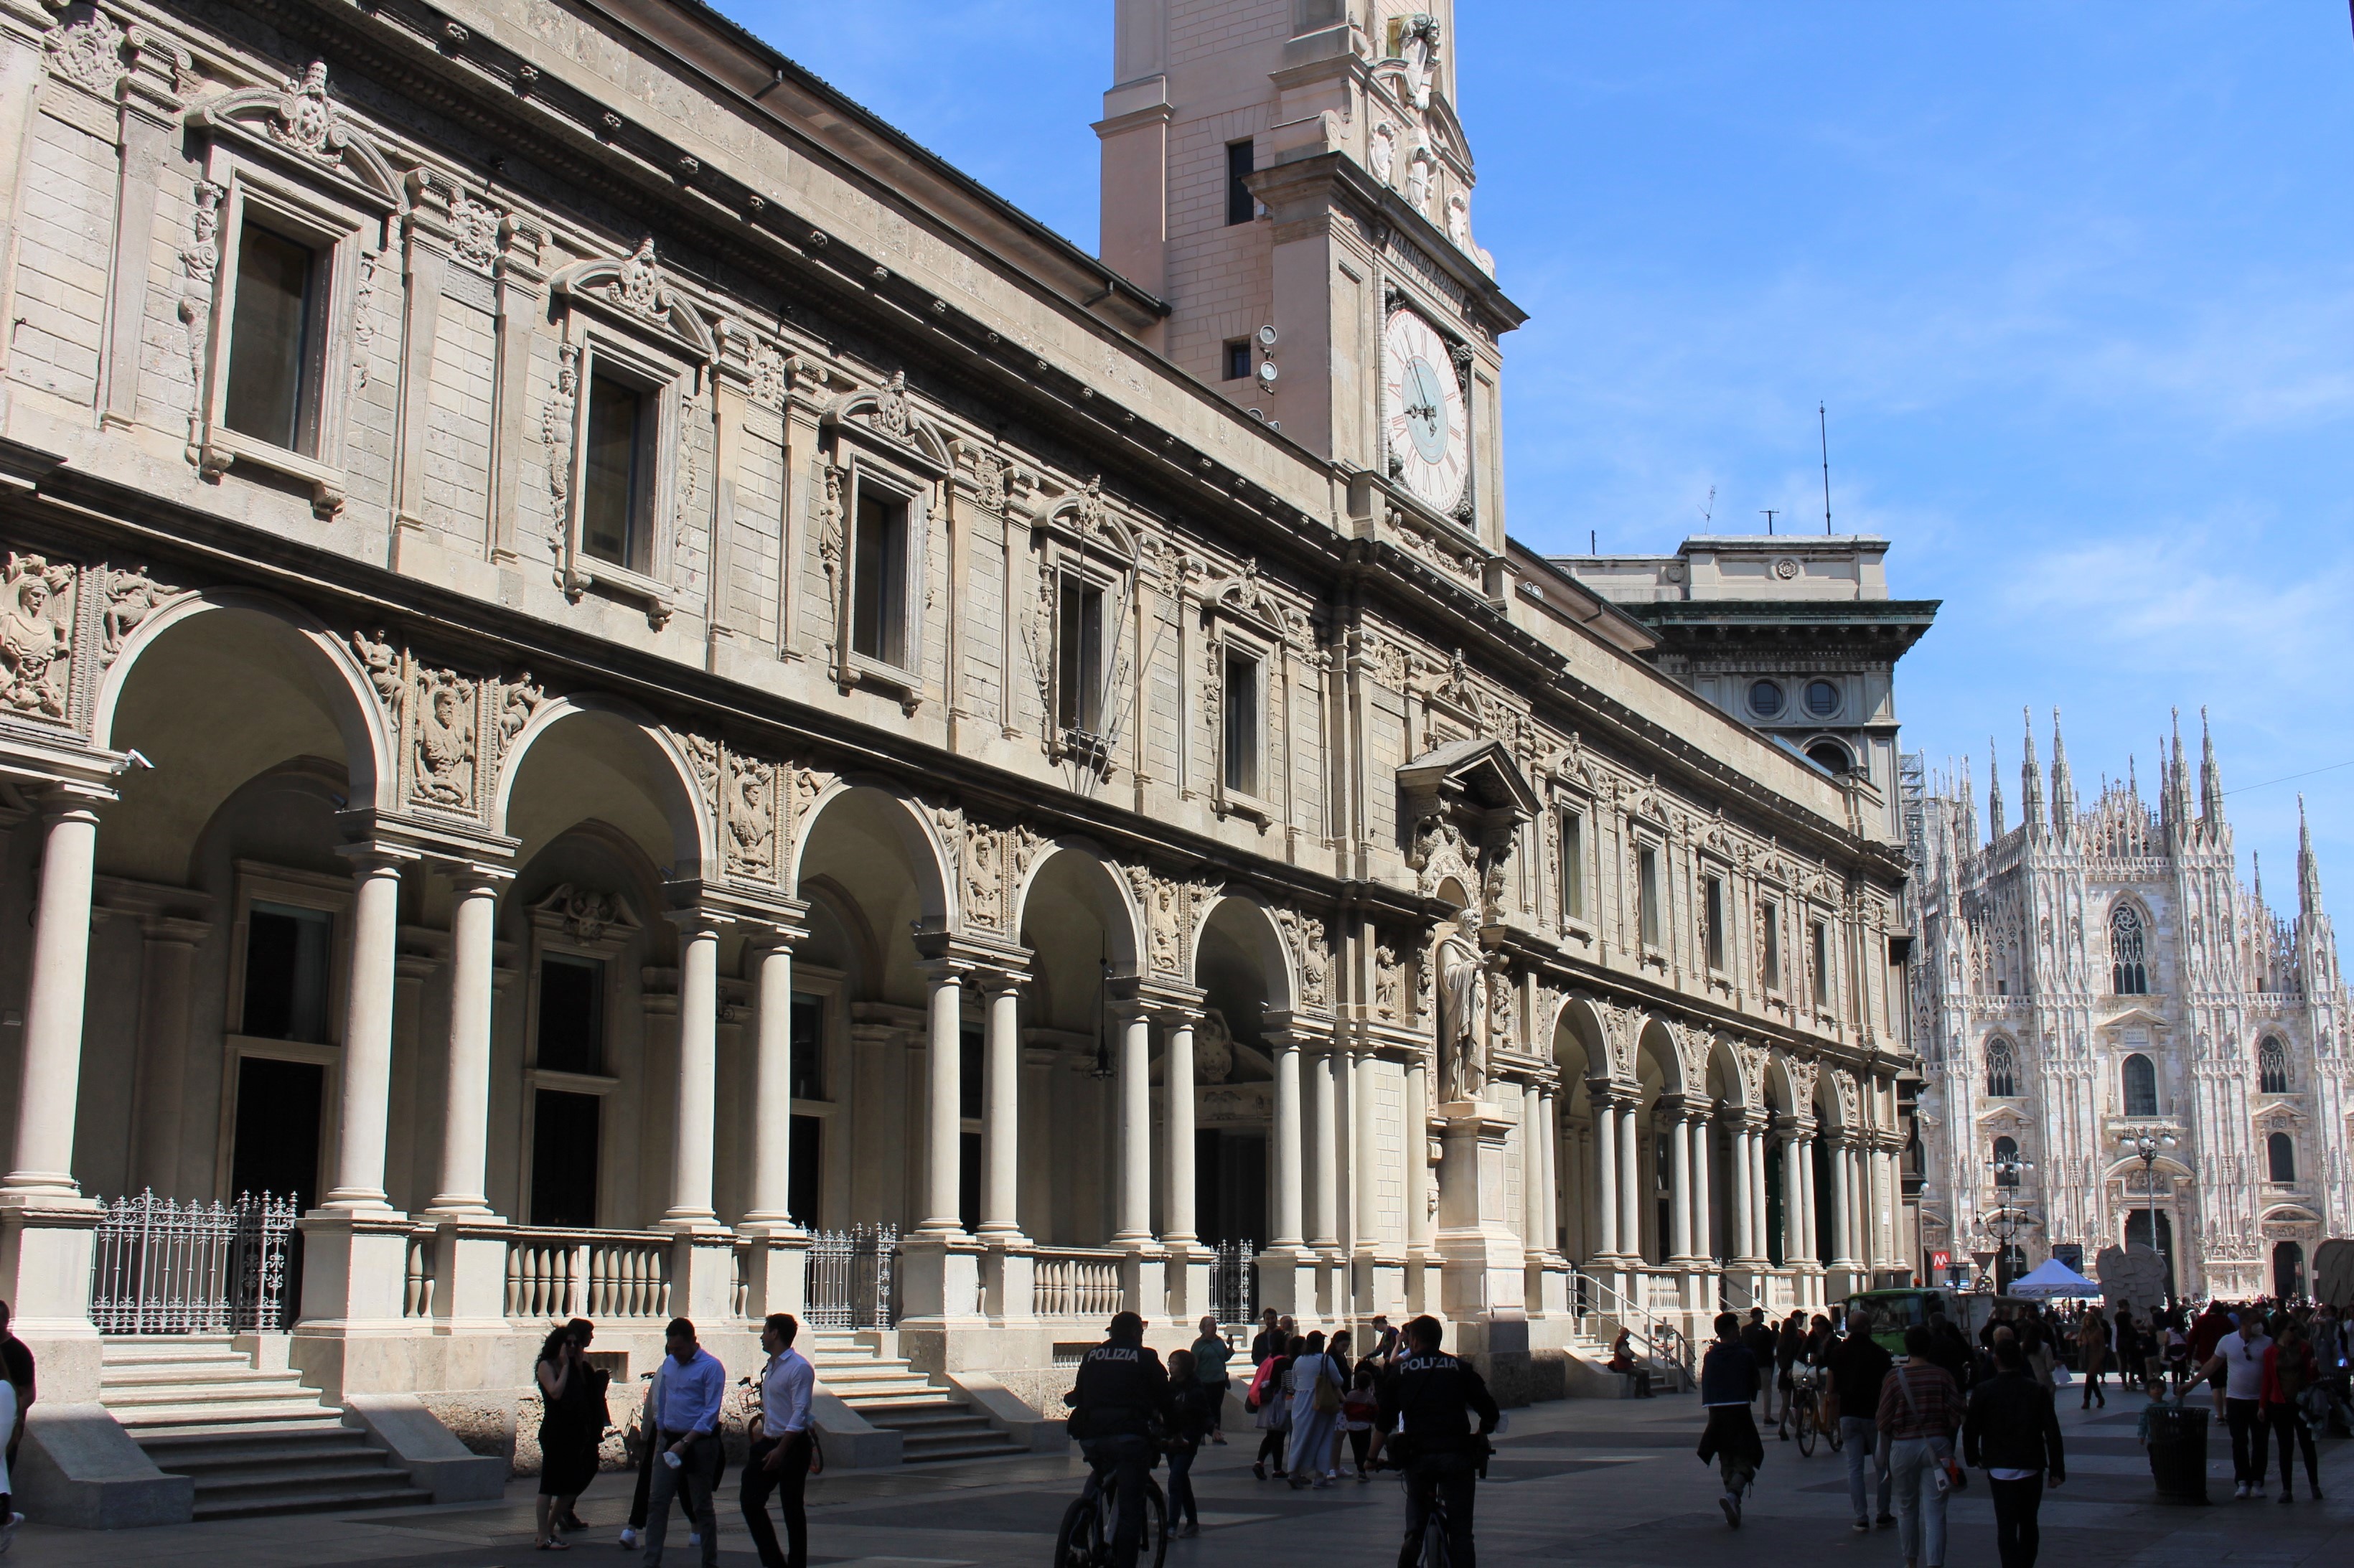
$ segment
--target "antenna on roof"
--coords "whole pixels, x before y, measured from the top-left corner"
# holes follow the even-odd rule
[[[1769,508],[1761,510],[1767,519],[1768,525],[1767,530],[1768,535],[1772,536],[1774,533],[1774,520],[1779,509]]]
[[[1827,419],[1824,405],[1819,401],[1819,432],[1821,442],[1824,491],[1826,535],[1832,534],[1831,519],[1830,493],[1828,461]]]
[[[1589,530],[1589,555],[1598,555],[1598,532],[1595,530]]]
[[[1712,523],[1712,507],[1717,487],[1711,485],[1708,498],[1702,508],[1704,528]]]

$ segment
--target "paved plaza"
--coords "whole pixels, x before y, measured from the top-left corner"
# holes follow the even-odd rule
[[[1482,1564],[1702,1564],[1802,1562],[1900,1568],[1894,1531],[1850,1531],[1842,1458],[1821,1446],[1811,1459],[1773,1439],[1742,1531],[1728,1530],[1716,1508],[1714,1473],[1693,1457],[1699,1408],[1690,1397],[1649,1402],[1564,1402],[1515,1411],[1479,1504]],[[2045,1504],[2042,1561],[2058,1568],[2200,1568],[2220,1563],[2345,1563],[2354,1552],[2354,1442],[2323,1446],[2324,1503],[2275,1501],[2232,1502],[2228,1449],[2219,1427],[2210,1443],[2211,1495],[2221,1500],[2206,1509],[2157,1503],[2134,1432],[2134,1402],[2113,1400],[2106,1412],[2063,1409],[2071,1478]],[[1075,1457],[838,1473],[811,1484],[811,1563],[845,1568],[1044,1568],[1060,1513],[1084,1470]],[[49,1568],[133,1563],[153,1568],[270,1568],[277,1564],[385,1564],[388,1568],[486,1568],[531,1561],[531,1482],[514,1482],[503,1506],[466,1505],[94,1534],[28,1525],[17,1543],[18,1560]],[[1323,1563],[1386,1568],[1398,1539],[1404,1498],[1394,1478],[1306,1494],[1250,1477],[1251,1448],[1238,1434],[1231,1446],[1208,1449],[1196,1470],[1204,1528],[1199,1539],[1172,1543],[1169,1565]],[[606,1475],[580,1508],[595,1529],[575,1545],[592,1562],[635,1561],[614,1545],[628,1503],[628,1477]],[[1997,1561],[1982,1474],[1953,1506],[1952,1568]],[[732,1568],[755,1564],[729,1485],[721,1503],[722,1561]],[[695,1563],[674,1525],[671,1563]]]

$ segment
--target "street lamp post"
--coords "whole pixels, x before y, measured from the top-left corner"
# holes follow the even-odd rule
[[[2019,1233],[2036,1223],[2016,1204],[2024,1174],[2034,1168],[2033,1162],[2013,1156],[1986,1161],[1999,1200],[1997,1208],[1980,1222],[1981,1230],[1996,1242],[1996,1295],[2007,1293],[2011,1245]]]
[[[2159,1245],[2154,1171],[2154,1162],[2161,1150],[2175,1147],[2178,1140],[2171,1133],[2158,1133],[2143,1130],[2123,1134],[2120,1139],[2120,1152],[2141,1160],[2144,1172],[2144,1187],[2151,1249],[2159,1254],[2166,1266],[2169,1298],[2172,1285],[2170,1250]]]

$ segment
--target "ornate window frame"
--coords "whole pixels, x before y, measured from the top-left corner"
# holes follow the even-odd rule
[[[1210,672],[1206,708],[1213,716],[1211,793],[1214,809],[1219,816],[1240,815],[1257,822],[1263,830],[1277,821],[1276,787],[1288,757],[1278,758],[1274,742],[1278,736],[1275,710],[1285,646],[1279,608],[1259,582],[1254,563],[1249,563],[1215,595],[1204,600],[1204,648]],[[1250,660],[1257,670],[1257,790],[1246,792],[1227,783],[1227,674],[1231,654]]]
[[[607,1098],[622,1088],[622,1078],[610,1072],[592,1075],[540,1067],[537,1064],[543,959],[549,955],[596,959],[604,965],[605,1066],[610,1067],[612,1021],[621,1015],[620,958],[642,929],[627,899],[618,893],[586,895],[601,902],[594,919],[583,920],[576,885],[566,883],[527,908],[529,934],[525,955],[526,966],[520,1074],[524,1092],[520,1097],[514,1211],[529,1219],[535,1154],[536,1094],[543,1089]],[[600,1221],[610,1213],[607,1199],[614,1149],[612,1118],[600,1115],[599,1129],[599,1191],[593,1197],[593,1211]]]
[[[707,319],[664,277],[651,237],[626,257],[591,259],[562,268],[548,281],[561,337],[558,351],[573,388],[568,450],[551,457],[566,465],[562,512],[553,539],[557,586],[576,603],[593,588],[637,603],[658,631],[676,609],[675,556],[680,524],[680,476],[690,413],[710,391],[719,365],[719,347]],[[651,396],[656,422],[652,441],[655,470],[648,487],[645,556],[641,566],[616,564],[587,553],[583,539],[588,431],[595,376],[602,372]]]
[[[345,450],[355,378],[363,376],[371,336],[362,314],[377,287],[400,287],[398,258],[390,252],[408,204],[405,186],[369,136],[352,123],[327,92],[325,66],[315,61],[302,79],[288,79],[281,89],[257,88],[228,92],[190,111],[186,124],[202,140],[198,204],[218,212],[209,244],[194,252],[212,268],[198,381],[190,418],[189,456],[206,478],[216,481],[240,461],[308,485],[314,511],[323,518],[339,512],[347,494]],[[239,252],[247,223],[254,217],[313,249],[326,270],[313,387],[313,450],[303,453],[227,427],[226,409]]]
[[[1593,797],[1585,789],[1564,786],[1555,792],[1556,851],[1553,871],[1556,883],[1554,904],[1558,927],[1565,934],[1591,942],[1596,922],[1594,914],[1598,851],[1593,826],[1596,819]],[[1568,868],[1574,853],[1578,866],[1579,908],[1574,911],[1569,906]]]
[[[829,448],[828,499],[817,522],[834,612],[832,641],[835,681],[843,691],[864,684],[894,697],[912,715],[923,701],[931,525],[945,485],[954,472],[954,461],[937,430],[917,413],[907,395],[904,376],[895,376],[882,390],[852,393],[835,400],[820,417],[821,449]],[[855,532],[862,496],[873,493],[906,508],[903,551],[901,658],[896,662],[854,651]]]
[[[2289,1063],[2286,1041],[2278,1032],[2268,1030],[2260,1037],[2256,1052],[2259,1094],[2287,1095],[2295,1092],[2296,1080]],[[2274,1088],[2272,1081],[2276,1075],[2279,1086]]]
[[[345,1056],[341,1033],[345,1019],[353,886],[349,878],[239,858],[234,864],[235,880],[225,986],[221,1060],[223,1074],[214,1160],[216,1192],[226,1193],[234,1168],[239,1063],[248,1057],[314,1065],[323,1068],[319,1168],[323,1184],[331,1177],[329,1156],[339,1135],[340,1076]],[[334,1038],[324,1043],[257,1038],[242,1033],[249,926],[256,901],[292,906],[329,914],[334,923],[330,949],[327,1017]]]
[[[1091,481],[1082,490],[1056,503],[1031,529],[1040,586],[1041,635],[1034,656],[1044,660],[1039,677],[1046,748],[1052,760],[1075,760],[1101,771],[1109,766],[1113,737],[1109,726],[1129,669],[1129,632],[1142,571],[1137,535],[1105,506],[1098,482]],[[1076,578],[1104,595],[1101,730],[1093,733],[1062,725],[1062,596],[1066,578]]]

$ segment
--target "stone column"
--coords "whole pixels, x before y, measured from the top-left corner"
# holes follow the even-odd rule
[[[1619,1102],[1617,1150],[1619,1160],[1618,1197],[1620,1207],[1619,1231],[1621,1254],[1632,1268],[1643,1262],[1639,1151],[1636,1102],[1631,1098]]]
[[[355,1213],[391,1213],[384,1185],[395,1000],[399,885],[402,869],[414,856],[374,844],[346,849],[355,863],[336,1157],[334,1183],[319,1207]]]
[[[1560,1177],[1560,1142],[1562,1135],[1555,1094],[1551,1085],[1539,1088],[1539,1128],[1542,1157],[1542,1188],[1543,1204],[1540,1248],[1549,1255],[1560,1253],[1561,1211]]]
[[[1544,1233],[1543,1168],[1541,1092],[1535,1081],[1525,1081],[1521,1088],[1522,1156],[1522,1184],[1521,1224],[1524,1250],[1532,1257],[1545,1249]]]
[[[138,1081],[133,1086],[136,1107],[135,1184],[168,1195],[178,1192],[184,1124],[188,1109],[184,1098],[185,1073],[190,1047],[190,995],[195,947],[211,931],[207,921],[164,915],[143,916],[142,991],[139,1018]]]
[[[1692,1187],[1692,1255],[1705,1263],[1716,1256],[1713,1226],[1712,1160],[1713,1120],[1708,1110],[1699,1110],[1687,1124],[1691,1142]]]
[[[932,1236],[962,1236],[960,1182],[961,1008],[961,969],[937,961],[927,968],[926,1151],[923,1215],[918,1233]]]
[[[1753,1229],[1753,1163],[1755,1135],[1744,1122],[1733,1126],[1732,1204],[1734,1212],[1731,1248],[1734,1258],[1745,1262],[1754,1258],[1755,1234]]]
[[[1275,1053],[1274,1160],[1275,1169],[1275,1227],[1278,1233],[1269,1245],[1275,1247],[1298,1248],[1303,1245],[1302,1189],[1301,1066],[1299,1044],[1295,1038],[1270,1043]]]
[[[1166,1275],[1168,1315],[1179,1323],[1199,1316],[1209,1305],[1211,1253],[1200,1244],[1196,1202],[1194,1033],[1199,1015],[1189,1009],[1172,1009],[1160,1015],[1164,1033],[1162,1241],[1169,1254]]]
[[[1596,1171],[1595,1245],[1591,1250],[1596,1262],[1615,1258],[1621,1250],[1619,1223],[1617,1138],[1618,1113],[1613,1101],[1590,1089],[1591,1119],[1593,1124]]]
[[[1688,1263],[1691,1256],[1691,1147],[1682,1105],[1664,1098],[1654,1108],[1655,1128],[1659,1118],[1667,1118],[1671,1131],[1668,1139],[1671,1169],[1670,1213],[1669,1262]]]
[[[1149,1075],[1150,1020],[1141,1006],[1132,1002],[1117,1017],[1118,1041],[1116,1065],[1117,1225],[1110,1241],[1114,1246],[1144,1247],[1152,1243],[1150,1160],[1151,1111]]]
[[[1753,1255],[1764,1266],[1769,1263],[1768,1202],[1765,1128],[1759,1125],[1750,1129],[1749,1153],[1752,1171],[1750,1188],[1752,1205],[1751,1231],[1754,1240]]]
[[[1394,1277],[1377,1269],[1381,1241],[1378,1234],[1380,1143],[1374,1109],[1378,1072],[1376,1053],[1367,1048],[1352,1056],[1350,1099],[1354,1109],[1352,1166],[1354,1260],[1352,1270],[1352,1303],[1357,1313],[1383,1312],[1395,1305]]]
[[[1023,1064],[1019,1018],[1020,976],[1000,971],[983,982],[987,1001],[984,1041],[982,1192],[980,1196],[980,1234],[1011,1240],[1022,1237],[1019,1213],[1021,1083]]]
[[[1312,1121],[1312,1149],[1307,1156],[1311,1180],[1308,1190],[1312,1201],[1309,1245],[1328,1255],[1338,1250],[1339,1149],[1336,1086],[1337,1050],[1328,1043],[1308,1061],[1310,1111]]]
[[[753,939],[752,949],[757,989],[754,1079],[754,1125],[749,1164],[748,1205],[740,1224],[770,1234],[790,1233],[797,1229],[790,1213],[791,1112],[791,1031],[792,956],[790,936],[775,933]]]
[[[1428,1183],[1428,1069],[1418,1054],[1409,1061],[1405,1074],[1404,1132],[1399,1156],[1403,1162],[1401,1176],[1405,1193],[1405,1238],[1409,1257],[1409,1279],[1414,1280],[1432,1243]]]
[[[716,1086],[718,924],[699,909],[683,909],[671,913],[677,927],[680,961],[678,1072],[670,1205],[662,1219],[664,1225],[685,1230],[712,1229],[718,1224],[713,1203],[713,1171]]]
[[[1797,1147],[1801,1195],[1799,1220],[1802,1232],[1802,1257],[1808,1265],[1820,1266],[1822,1240],[1819,1234],[1814,1155],[1815,1136],[1810,1132],[1800,1136]]]
[[[480,1219],[493,1214],[485,1192],[494,985],[497,895],[507,874],[486,866],[451,866],[451,988],[441,1154],[438,1189],[427,1213],[437,1217]]]
[[[1787,1132],[1782,1149],[1784,1177],[1783,1248],[1786,1265],[1793,1267],[1811,1258],[1807,1250],[1805,1216],[1807,1180],[1803,1161],[1803,1140],[1794,1128]]]

